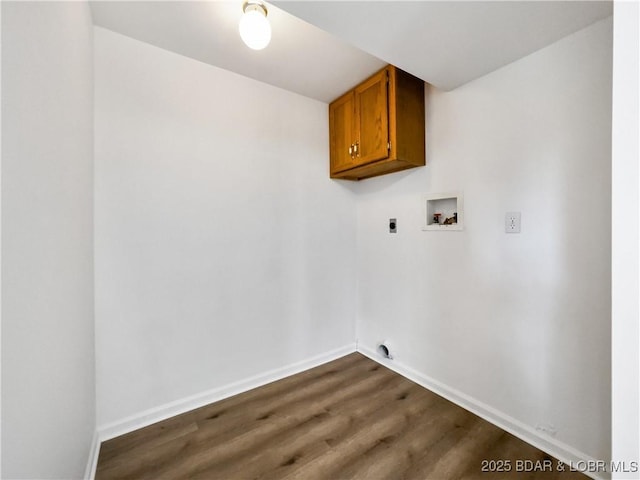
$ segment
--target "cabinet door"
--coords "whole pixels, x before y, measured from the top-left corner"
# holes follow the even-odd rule
[[[355,165],[362,165],[388,157],[389,125],[388,90],[387,83],[388,73],[386,68],[356,88],[355,93],[355,107],[357,138],[357,151],[355,161]]]
[[[330,167],[331,173],[343,171],[353,166],[353,160],[351,148],[355,142],[354,125],[354,96],[353,92],[349,92],[336,100],[330,104],[329,109],[330,157]]]

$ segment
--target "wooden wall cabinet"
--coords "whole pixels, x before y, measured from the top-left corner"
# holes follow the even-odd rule
[[[330,178],[358,180],[425,165],[425,120],[424,81],[389,65],[334,101],[329,106],[330,158]]]

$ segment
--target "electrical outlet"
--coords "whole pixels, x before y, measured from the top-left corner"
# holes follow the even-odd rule
[[[555,437],[557,433],[557,430],[554,425],[550,424],[543,423],[535,425],[536,430],[540,432],[544,433],[552,437]]]
[[[505,233],[521,233],[521,212],[507,212],[505,215]]]
[[[397,222],[395,218],[390,218],[389,221],[389,232],[392,233],[397,233]]]

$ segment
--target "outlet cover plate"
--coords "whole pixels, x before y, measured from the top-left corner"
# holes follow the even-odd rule
[[[521,233],[521,212],[507,212],[505,215],[505,233]]]

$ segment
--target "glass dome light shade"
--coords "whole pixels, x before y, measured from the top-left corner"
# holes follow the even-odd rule
[[[267,17],[267,12],[265,6],[259,3],[254,3],[246,2],[243,8],[244,12],[239,24],[239,30],[241,38],[248,47],[255,50],[260,50],[265,48],[269,43],[271,39],[271,27]]]

